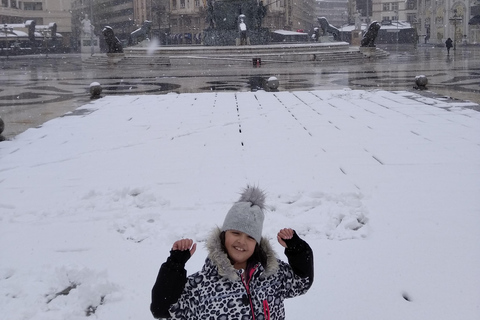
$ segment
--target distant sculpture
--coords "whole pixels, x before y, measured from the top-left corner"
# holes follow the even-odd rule
[[[213,45],[217,46],[230,45],[240,45],[240,39],[245,44],[267,44],[270,40],[270,32],[268,28],[262,27],[263,20],[267,14],[267,5],[264,5],[265,0],[227,0],[223,1],[209,0],[203,0],[205,4],[205,27],[203,34],[202,43],[208,46]],[[243,24],[241,24],[240,19],[241,14],[243,19]],[[241,28],[246,28],[249,30],[241,30]]]
[[[374,43],[378,34],[378,32],[381,27],[380,23],[376,22],[378,21],[373,21],[369,26],[361,41],[361,47],[376,47]]]
[[[267,11],[267,9],[265,5],[264,7],[263,1],[259,1],[256,14],[257,28],[261,28],[262,21],[266,15]]]
[[[88,18],[88,14],[85,14],[85,18],[81,20],[82,29],[81,29],[83,37],[84,36],[90,36],[93,32],[94,28],[91,22]]]
[[[315,42],[319,42],[318,41],[320,35],[320,32],[318,27],[314,27],[314,31],[311,37],[313,38],[311,39]]]
[[[208,2],[207,9],[207,13],[206,20],[209,29],[214,29],[215,27],[215,20],[214,13],[213,0],[209,0]]]
[[[329,23],[325,17],[318,17],[317,19],[320,26],[322,30],[323,36],[327,35],[327,33],[331,33],[336,41],[339,41],[340,39],[340,32],[337,28],[330,24]]]
[[[130,33],[130,41],[133,45],[148,38],[152,24],[152,22],[148,20],[145,20],[141,27]]]
[[[362,23],[360,17],[360,13],[358,11],[354,14],[355,20],[355,30],[361,30]]]
[[[121,43],[117,37],[115,35],[113,29],[109,26],[105,26],[102,32],[104,36],[108,49],[107,53],[123,53],[123,47]]]
[[[245,23],[245,15],[241,14],[238,18],[239,22],[238,25],[239,31],[240,45],[246,45],[247,43],[247,27]]]

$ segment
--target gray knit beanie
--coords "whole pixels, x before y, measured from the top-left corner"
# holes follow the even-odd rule
[[[265,193],[257,187],[247,185],[247,188],[242,193],[240,198],[232,207],[228,212],[226,216],[221,231],[233,230],[240,231],[247,234],[256,240],[257,243],[260,243],[263,227],[265,203]]]

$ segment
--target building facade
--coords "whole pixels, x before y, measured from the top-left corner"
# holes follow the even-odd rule
[[[322,1],[317,1],[316,14],[317,17],[325,17],[331,25],[333,25],[336,27],[340,27],[351,22],[349,21],[348,6],[349,4],[347,0],[320,0]]]
[[[472,28],[468,23],[471,17],[471,8],[473,4],[471,0],[409,0],[405,1],[379,0],[373,0],[373,6],[372,19],[378,21],[393,21],[397,20],[409,22],[417,31],[420,41],[436,44],[443,44],[449,37],[457,43],[478,43],[479,41]]]
[[[71,0],[37,0],[33,1],[5,0],[1,0],[0,13],[0,21],[2,24],[21,24],[29,20],[34,20],[37,26],[48,25],[51,23],[56,23],[57,27],[57,32],[61,34],[63,43],[65,46],[69,46],[72,31],[71,16]]]
[[[145,20],[152,21],[151,36],[159,38],[165,43],[174,43],[191,44],[198,43],[202,32],[209,26],[206,20],[208,0],[72,0],[72,27],[74,36],[78,38],[80,27],[80,22],[86,15],[90,15],[97,34],[106,24],[113,28],[117,37],[121,40],[127,40],[130,33],[140,27]],[[274,30],[278,29],[311,31],[317,24],[315,8],[316,4],[315,0],[273,0],[265,4],[267,12],[261,26]]]

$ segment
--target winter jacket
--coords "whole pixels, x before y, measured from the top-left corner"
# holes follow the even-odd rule
[[[152,290],[152,299],[151,310],[155,318],[160,317],[187,320],[213,319],[256,320],[285,320],[284,299],[293,297],[306,293],[313,281],[313,252],[306,242],[302,240],[295,234],[296,241],[286,240],[287,246],[285,252],[290,264],[277,259],[267,239],[262,238],[260,245],[267,255],[267,262],[265,266],[258,264],[250,270],[250,277],[246,275],[244,270],[236,270],[231,263],[227,255],[222,249],[220,238],[220,230],[216,228],[207,242],[207,248],[209,253],[202,270],[186,278],[184,269],[170,259],[162,265],[156,282]]]

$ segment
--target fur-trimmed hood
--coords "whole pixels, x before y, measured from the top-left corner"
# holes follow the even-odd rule
[[[217,268],[219,276],[225,277],[232,281],[240,280],[238,273],[231,263],[226,252],[222,248],[220,237],[222,231],[218,228],[215,228],[211,233],[207,241],[206,245],[208,252],[208,257]],[[260,242],[260,246],[266,254],[267,258],[267,263],[264,267],[264,271],[263,275],[267,277],[277,272],[279,265],[276,255],[268,240],[262,237]]]

